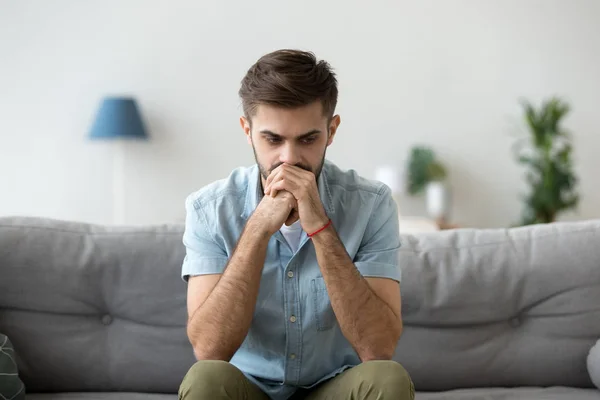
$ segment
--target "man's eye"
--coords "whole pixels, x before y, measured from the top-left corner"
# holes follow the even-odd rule
[[[280,143],[281,141],[281,139],[280,138],[272,137],[267,137],[266,140],[270,143]]]
[[[316,139],[316,137],[312,136],[314,137],[311,137],[303,139],[302,140],[303,143],[308,144],[313,143]]]

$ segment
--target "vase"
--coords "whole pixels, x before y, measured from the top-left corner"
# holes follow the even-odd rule
[[[447,221],[449,217],[451,201],[450,200],[451,195],[449,186],[447,183],[439,181],[434,181],[427,184],[426,189],[426,200],[427,212],[429,216],[437,221]]]

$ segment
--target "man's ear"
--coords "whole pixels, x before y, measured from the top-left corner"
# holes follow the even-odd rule
[[[250,122],[246,117],[242,116],[240,118],[240,124],[246,136],[248,143],[248,144],[252,144],[251,131],[251,126]]]
[[[329,124],[329,134],[328,139],[327,146],[331,145],[334,137],[341,122],[341,119],[339,115],[334,115],[336,116],[333,116]]]

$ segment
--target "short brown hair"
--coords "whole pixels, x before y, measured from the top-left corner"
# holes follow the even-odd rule
[[[338,91],[336,77],[329,64],[323,60],[318,61],[312,52],[288,49],[281,49],[262,56],[255,64],[251,66],[242,80],[239,91],[245,116],[250,119],[255,112],[258,105],[263,104],[291,108],[307,105],[320,99],[323,107],[323,112],[328,118],[332,118],[337,102]]]

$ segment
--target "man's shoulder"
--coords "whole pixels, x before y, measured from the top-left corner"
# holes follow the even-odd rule
[[[186,198],[186,206],[198,209],[224,201],[231,201],[235,202],[239,200],[242,206],[248,189],[250,180],[257,178],[257,165],[250,166],[242,166],[234,169],[225,177],[214,181],[189,194]]]
[[[360,192],[366,192],[375,195],[385,194],[389,192],[389,188],[381,182],[367,178],[359,173],[354,169],[344,169],[330,161],[326,161],[324,167],[329,185],[333,187],[336,191],[342,189],[350,194],[360,194]]]

